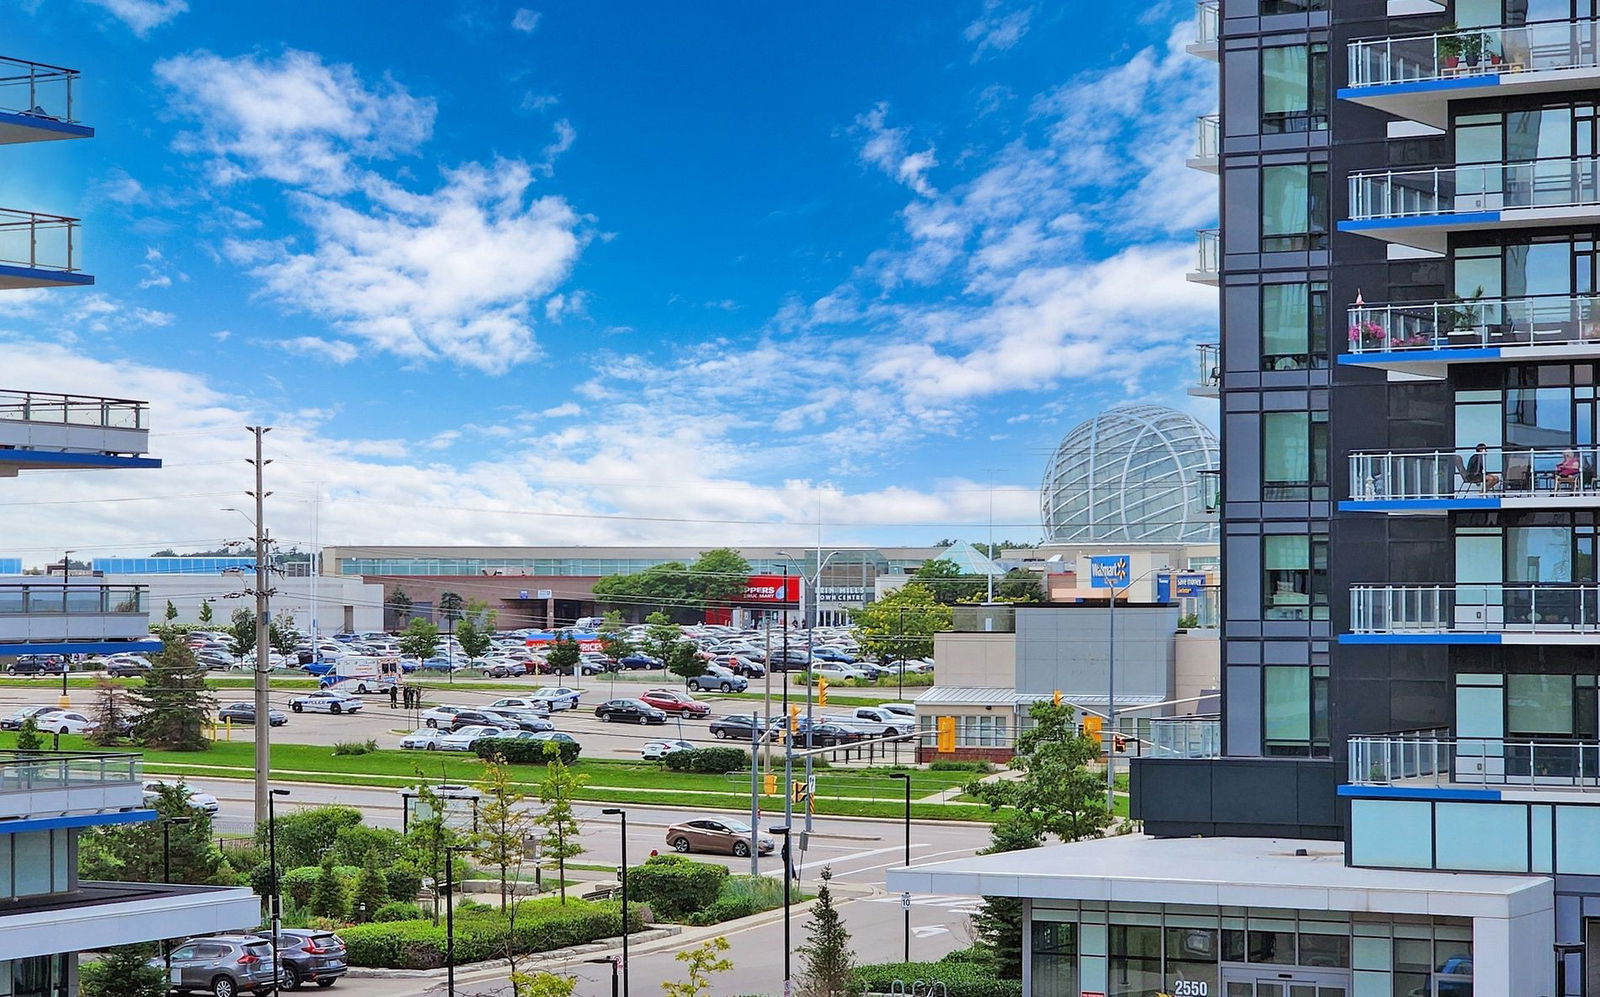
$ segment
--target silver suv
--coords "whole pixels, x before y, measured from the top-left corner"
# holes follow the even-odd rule
[[[210,991],[217,997],[233,997],[242,992],[264,993],[274,990],[276,982],[271,942],[257,935],[230,934],[195,938],[180,944],[171,953],[170,989],[180,994],[193,991]],[[160,967],[162,961],[156,958],[152,964]]]

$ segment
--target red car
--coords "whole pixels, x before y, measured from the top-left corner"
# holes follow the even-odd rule
[[[683,692],[669,689],[653,689],[638,697],[642,701],[667,713],[684,715],[694,717],[708,716],[711,710],[710,705],[693,699]]]

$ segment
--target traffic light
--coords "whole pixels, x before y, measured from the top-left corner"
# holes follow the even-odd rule
[[[953,716],[941,716],[936,718],[937,744],[937,751],[941,753],[952,753],[955,749],[955,732],[956,722]]]
[[[1085,715],[1083,719],[1082,728],[1084,736],[1092,738],[1098,743],[1100,739],[1103,727],[1103,718],[1095,715]]]
[[[808,786],[806,782],[802,780],[793,780],[791,788],[791,796],[794,803],[799,804],[803,804],[807,798],[808,792]]]
[[[827,678],[821,677],[818,681],[818,698],[817,702],[819,706],[827,707],[827,693],[829,684]]]
[[[791,733],[798,733],[799,727],[799,719],[802,711],[800,706],[793,704],[790,708],[789,729]]]
[[[1052,704],[1057,707],[1061,706],[1062,702],[1062,693],[1058,690],[1054,690],[1052,697]]]
[[[774,773],[765,773],[763,783],[763,791],[765,795],[775,795],[777,791],[777,775]]]

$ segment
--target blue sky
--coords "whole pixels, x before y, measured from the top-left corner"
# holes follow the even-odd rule
[[[1196,342],[1214,338],[1214,291],[1185,283],[1194,229],[1216,215],[1214,179],[1183,169],[1195,115],[1212,109],[1215,66],[1182,54],[1191,4],[1069,5],[988,0],[933,3],[679,4],[514,2],[189,4],[181,0],[33,0],[11,22],[11,53],[84,71],[78,101],[95,140],[4,149],[0,204],[83,216],[93,289],[0,297],[0,333],[14,362],[4,386],[150,398],[161,472],[39,474],[11,483],[0,517],[24,548],[100,544],[110,553],[234,536],[243,522],[222,511],[246,484],[244,423],[270,423],[274,512],[286,537],[308,539],[311,496],[319,494],[322,542],[471,543],[788,542],[815,537],[819,501],[827,542],[928,542],[987,521],[991,477],[1001,537],[1037,538],[1037,485],[1050,450],[1065,431],[1110,403],[1154,400],[1206,414],[1185,395]]]

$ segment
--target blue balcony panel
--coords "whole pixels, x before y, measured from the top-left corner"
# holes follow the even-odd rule
[[[48,450],[0,449],[0,477],[15,477],[20,470],[57,469],[153,469],[162,467],[161,459],[144,457]]]
[[[20,289],[29,288],[89,286],[95,284],[95,278],[89,274],[42,268],[0,265],[0,289]]]
[[[1342,797],[1353,798],[1446,800],[1451,801],[1499,801],[1503,798],[1501,791],[1488,789],[1469,789],[1440,786],[1404,786],[1384,785],[1376,786],[1343,784],[1337,787],[1337,794]]]
[[[0,656],[9,656],[25,654],[117,654],[121,653],[138,654],[156,653],[162,650],[163,644],[158,640],[110,640],[106,641],[52,641],[0,643]]]
[[[1503,637],[1512,636],[1498,633],[1343,633],[1338,636],[1339,643],[1353,645],[1500,645]]]
[[[12,834],[33,831],[37,831],[146,823],[156,821],[159,815],[154,809],[131,810],[99,813],[72,814],[52,817],[22,818],[0,821],[0,834]]]
[[[93,128],[73,122],[64,121],[57,118],[23,112],[0,111],[0,145],[57,140],[92,138],[96,132]]]

